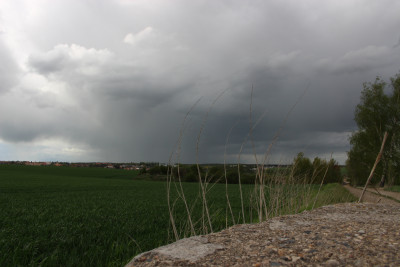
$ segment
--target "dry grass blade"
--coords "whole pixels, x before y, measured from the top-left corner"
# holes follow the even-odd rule
[[[199,147],[201,136],[203,131],[210,112],[214,106],[215,104],[219,99],[227,90],[224,90],[216,97],[210,106],[204,118],[199,131],[196,144],[196,163],[198,174],[199,182],[201,189],[203,204],[203,208],[206,214],[209,227],[210,227],[211,232],[213,232],[212,226],[211,219],[207,203],[206,192],[206,191],[205,187],[203,183],[202,176],[199,164]],[[203,227],[205,229],[206,229],[204,225]]]
[[[322,180],[316,196],[313,204],[312,209],[314,209],[317,199],[323,184],[326,176],[328,172],[328,170],[330,166],[330,164],[327,164],[327,166]],[[332,152],[330,158],[331,160],[332,158]]]
[[[362,199],[365,193],[367,187],[374,173],[376,167],[380,160],[382,156],[383,151],[386,140],[388,136],[388,134],[389,133],[385,132],[382,143],[380,150],[378,154],[375,162],[372,169],[370,174],[367,180],[361,195],[358,202],[362,202]]]
[[[228,189],[228,180],[227,176],[226,159],[226,152],[230,136],[232,131],[239,122],[239,120],[236,121],[236,122],[231,128],[228,133],[225,144],[224,151],[224,166],[223,164],[224,170],[225,186],[225,190],[227,203],[232,219],[233,224],[235,224],[235,220],[231,205],[229,198]],[[226,219],[226,224],[227,222],[227,217]]]
[[[174,235],[176,240],[179,240],[179,236],[177,231],[172,209],[170,201],[171,197],[170,195],[171,191],[171,185],[173,178],[173,165],[174,167],[173,158],[175,154],[179,163],[180,152],[181,150],[181,144],[185,129],[186,122],[189,115],[198,103],[199,103],[200,99],[198,99],[191,107],[185,116],[181,126],[179,136],[177,142],[175,146],[176,150],[171,153],[168,163],[167,180],[167,205],[168,205],[170,221],[172,226]],[[187,213],[188,219],[190,223],[191,231],[194,236],[195,232],[194,227],[191,217],[191,213],[187,204],[184,192],[183,191],[182,184],[180,179],[179,164],[178,165],[178,176],[180,188],[180,193],[178,189],[179,194],[184,202]]]

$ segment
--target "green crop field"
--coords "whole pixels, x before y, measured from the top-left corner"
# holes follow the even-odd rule
[[[133,171],[93,168],[78,168],[68,167],[0,165],[0,266],[123,266],[136,254],[154,248],[172,241],[166,195],[166,183],[135,180],[137,173]],[[217,184],[208,192],[209,204],[215,231],[226,227],[226,214],[225,185]],[[338,184],[324,186],[317,206],[333,202],[352,200]],[[201,220],[201,204],[196,197],[200,187],[195,183],[185,183],[184,187],[196,224]],[[238,217],[241,210],[238,185],[229,185],[228,189],[234,214]],[[178,230],[184,231],[186,226],[184,209],[181,201],[177,201],[174,210],[177,221]],[[245,197],[251,191],[252,185],[243,186]],[[318,186],[312,187],[314,197]],[[245,203],[246,211],[250,208],[249,203]],[[172,199],[177,199],[177,195],[173,193]],[[329,200],[323,200],[329,194]],[[336,193],[339,198],[332,198]]]

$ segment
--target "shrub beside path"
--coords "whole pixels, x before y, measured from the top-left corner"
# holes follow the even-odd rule
[[[127,266],[271,266],[400,266],[400,203],[396,202],[389,204],[383,199],[378,203],[348,203],[325,206],[311,211],[306,211],[300,214],[277,217],[261,223],[253,224],[236,225],[220,232],[202,236],[193,237],[181,240],[174,243],[136,256]],[[367,196],[373,193],[367,192]]]

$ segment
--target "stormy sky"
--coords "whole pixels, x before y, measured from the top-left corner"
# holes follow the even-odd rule
[[[172,152],[177,152],[172,161],[189,162],[238,162],[254,162],[254,153],[260,160],[267,151],[269,163],[286,163],[302,150],[309,157],[333,158],[344,164],[349,147],[348,136],[357,128],[353,120],[355,107],[359,102],[363,82],[372,82],[378,75],[387,80],[400,71],[400,0],[373,1],[351,0],[342,1],[294,0],[290,1],[134,0],[0,0],[0,160],[61,161],[100,161],[123,162],[153,161],[168,162]]]

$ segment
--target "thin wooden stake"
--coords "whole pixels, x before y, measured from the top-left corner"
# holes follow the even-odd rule
[[[385,132],[381,147],[375,162],[370,174],[365,185],[362,193],[358,202],[359,203],[361,202],[367,187],[374,173],[376,167],[380,160],[381,159],[384,147],[388,134],[389,133]]]

